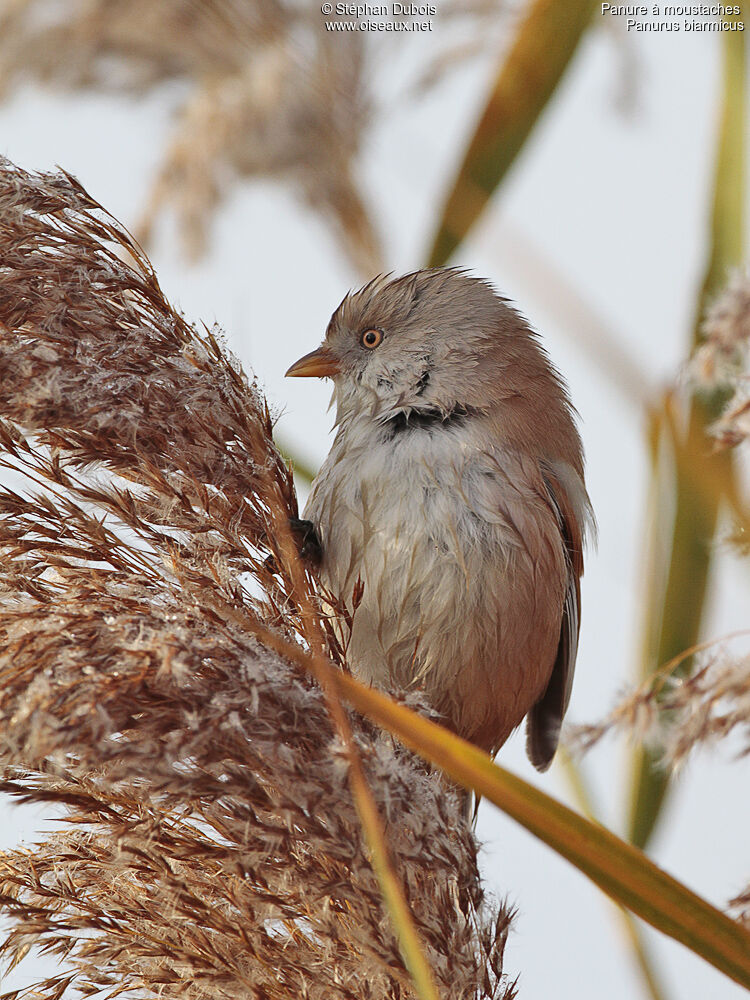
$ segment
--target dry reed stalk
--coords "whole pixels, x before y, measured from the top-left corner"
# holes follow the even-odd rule
[[[0,489],[0,754],[2,791],[20,801],[53,803],[65,811],[61,829],[33,848],[0,855],[0,898],[13,923],[1,952],[11,964],[35,948],[59,957],[62,969],[36,987],[48,999],[65,993],[200,998],[399,998],[411,995],[409,980],[368,858],[347,778],[347,765],[317,684],[263,643],[270,629],[304,648],[310,642],[301,608],[317,608],[314,580],[301,577],[275,527],[298,512],[291,477],[271,441],[272,424],[265,402],[210,331],[199,332],[165,301],[150,264],[138,245],[69,175],[32,175],[0,159],[0,463],[34,483],[34,491]],[[352,713],[353,731],[426,952],[443,997],[463,1000],[509,996],[501,959],[511,915],[482,901],[474,840],[453,791],[389,738]],[[344,655],[321,617],[329,656],[344,667]]]

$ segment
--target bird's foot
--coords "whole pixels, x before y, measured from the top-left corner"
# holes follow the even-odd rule
[[[291,531],[297,545],[300,557],[305,561],[318,567],[322,559],[322,547],[318,534],[314,525],[311,521],[297,518],[290,518],[289,522]]]
[[[322,558],[322,547],[314,525],[311,521],[292,517],[288,519],[290,530],[300,557],[304,562],[311,566],[318,566]],[[265,566],[268,571],[275,574],[279,571],[278,564],[274,555],[269,555],[265,561]]]

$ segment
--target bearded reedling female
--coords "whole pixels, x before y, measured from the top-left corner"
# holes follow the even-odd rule
[[[570,694],[578,643],[584,536],[594,520],[584,482],[582,446],[565,386],[524,319],[485,282],[458,269],[434,269],[395,278],[381,276],[345,298],[332,316],[322,346],[293,364],[286,375],[331,377],[336,407],[336,440],[314,483],[304,514],[307,546],[319,549],[321,581],[354,613],[349,650],[351,669],[361,679],[384,688],[419,688],[453,731],[493,755],[527,715],[527,755],[537,768],[544,771],[553,759]],[[351,598],[359,579],[364,586],[355,611]]]

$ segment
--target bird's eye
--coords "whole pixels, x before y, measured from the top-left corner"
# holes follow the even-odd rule
[[[373,328],[365,331],[361,336],[360,341],[363,347],[372,350],[379,346],[383,338],[383,333],[380,329]]]

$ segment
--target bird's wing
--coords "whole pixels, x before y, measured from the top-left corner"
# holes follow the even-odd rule
[[[560,636],[555,663],[545,692],[529,713],[527,719],[527,755],[538,770],[544,771],[549,767],[557,747],[562,720],[569,702],[577,653],[580,616],[580,578],[583,571],[583,548],[582,527],[565,489],[553,473],[545,472],[544,481],[551,504],[556,514],[566,551],[567,581]]]

